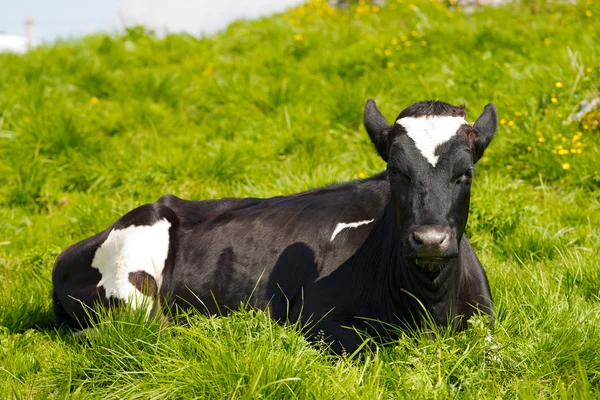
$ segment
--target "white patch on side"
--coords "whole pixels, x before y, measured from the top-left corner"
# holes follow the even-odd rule
[[[357,227],[371,223],[375,220],[373,219],[369,220],[365,220],[351,223],[338,223],[332,234],[330,241],[333,241],[338,234],[343,230],[347,228],[357,228]]]
[[[160,289],[162,281],[162,273],[168,253],[169,245],[169,229],[171,225],[165,218],[152,225],[148,226],[131,226],[124,229],[111,231],[104,243],[97,249],[91,267],[98,269],[102,277],[97,286],[105,289],[106,298],[113,297],[123,300],[134,309],[144,306],[150,310],[153,304],[152,299],[144,295],[129,282],[129,272],[144,271],[154,278],[158,289]]]
[[[461,117],[443,116],[424,116],[422,117],[407,117],[396,120],[396,123],[404,127],[408,135],[414,142],[417,148],[430,164],[435,167],[439,157],[435,155],[436,148],[447,141],[454,136],[462,125],[467,123],[465,119]]]

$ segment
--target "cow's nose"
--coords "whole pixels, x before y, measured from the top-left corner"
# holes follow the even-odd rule
[[[410,244],[414,251],[417,257],[438,257],[443,256],[448,249],[450,244],[450,234],[449,229],[441,226],[421,226],[416,228],[415,228],[409,236]]]

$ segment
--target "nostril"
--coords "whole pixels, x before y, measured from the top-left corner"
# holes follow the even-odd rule
[[[445,233],[441,235],[441,240],[440,238],[439,243],[440,245],[447,241],[447,240],[449,237],[450,236],[446,233]]]
[[[418,233],[414,232],[413,232],[411,236],[414,243],[418,245],[423,245],[424,241],[423,240]]]

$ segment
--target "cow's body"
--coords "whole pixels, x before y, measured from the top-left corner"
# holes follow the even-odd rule
[[[313,335],[329,337],[335,351],[353,351],[360,343],[359,335],[351,327],[383,337],[387,336],[384,325],[419,326],[425,309],[437,324],[455,323],[460,328],[474,312],[492,313],[491,295],[485,272],[460,228],[455,254],[428,254],[420,258],[436,265],[424,268],[418,266],[418,257],[412,261],[414,249],[401,240],[407,228],[400,223],[393,197],[394,180],[385,172],[367,179],[313,190],[285,197],[186,201],[173,196],[164,196],[155,203],[139,207],[121,218],[105,231],[72,246],[60,255],[53,271],[55,314],[59,323],[67,322],[85,325],[89,319],[84,306],[91,306],[98,300],[107,304],[113,299],[138,306],[151,299],[160,301],[163,308],[175,313],[191,307],[210,314],[222,314],[246,301],[257,307],[270,310],[272,316],[279,321],[302,321]],[[422,237],[412,232],[413,247],[422,252]],[[435,264],[442,255],[446,261],[443,266]],[[436,162],[433,152],[428,159],[431,164]]]

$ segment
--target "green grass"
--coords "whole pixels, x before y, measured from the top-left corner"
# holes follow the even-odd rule
[[[595,93],[600,79],[600,7],[593,1],[568,6],[535,0],[469,14],[453,12],[437,1],[391,2],[377,11],[364,6],[333,12],[318,2],[258,21],[235,23],[222,33],[201,39],[181,34],[156,39],[135,28],[122,36],[95,36],[38,48],[23,56],[0,54],[0,398],[494,398],[600,398],[600,131],[593,126],[566,122],[582,98]],[[189,199],[287,194],[380,171],[384,168],[361,126],[362,107],[371,96],[390,121],[411,102],[432,98],[467,105],[468,119],[474,121],[488,101],[497,104],[502,122],[496,138],[477,167],[468,233],[488,273],[497,310],[493,340],[488,342],[484,320],[475,320],[468,331],[452,334],[440,328],[437,339],[403,333],[396,342],[349,359],[337,358],[306,342],[298,328],[275,325],[266,314],[243,307],[227,319],[190,315],[189,324],[164,326],[158,321],[144,323],[139,315],[122,314],[103,318],[94,337],[80,338],[51,329],[51,267],[61,249],[103,229],[130,209],[169,193]]]

